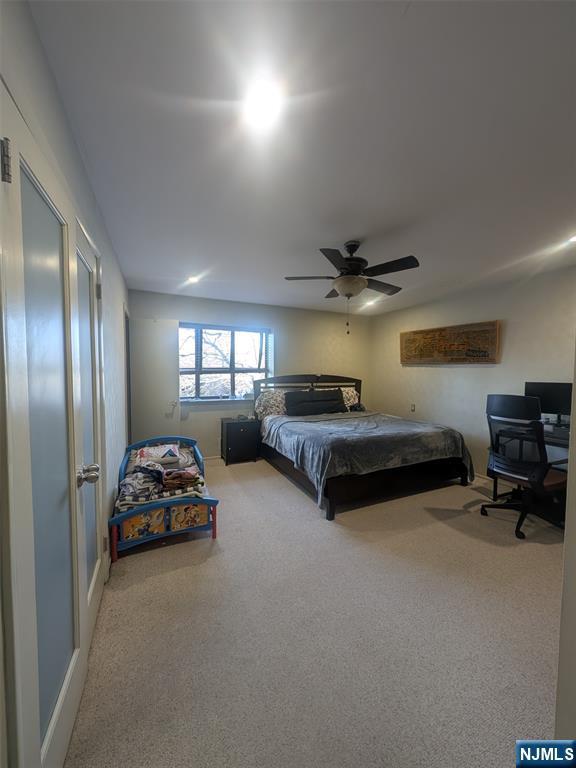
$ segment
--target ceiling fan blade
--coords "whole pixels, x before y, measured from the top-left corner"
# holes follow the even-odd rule
[[[383,293],[390,296],[398,293],[401,289],[401,287],[379,281],[372,279],[368,279],[367,289],[368,288],[378,292]]]
[[[364,270],[364,275],[373,277],[388,274],[419,267],[419,261],[412,255],[369,267]]]
[[[333,289],[324,297],[327,298],[334,298],[339,296],[339,292],[334,289]]]
[[[320,248],[321,253],[329,260],[336,269],[340,271],[346,267],[346,262],[340,251],[336,249],[326,248]]]
[[[288,280],[316,280],[323,279],[321,280],[327,279],[331,280],[336,279],[332,276],[290,276],[283,279]]]

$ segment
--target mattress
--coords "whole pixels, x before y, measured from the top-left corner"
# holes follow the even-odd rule
[[[368,411],[293,417],[282,415],[267,415],[262,422],[262,441],[292,461],[295,467],[307,476],[316,489],[318,504],[321,504],[327,478],[352,474],[359,475],[441,459],[460,459],[467,469],[470,481],[474,476],[472,461],[463,437],[457,430],[441,425],[404,419],[386,414]]]

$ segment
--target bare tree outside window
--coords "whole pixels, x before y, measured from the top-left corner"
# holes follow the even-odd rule
[[[228,399],[251,398],[254,390],[254,380],[268,376],[272,371],[272,334],[266,330],[235,329],[187,324],[181,324],[179,328],[179,348],[180,398],[184,400],[203,399]]]
[[[232,332],[230,331],[208,329],[205,328],[201,330],[202,342],[202,369],[217,368],[230,368],[231,364],[231,346]]]

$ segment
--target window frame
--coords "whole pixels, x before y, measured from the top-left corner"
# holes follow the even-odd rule
[[[179,367],[179,402],[184,403],[215,402],[236,402],[240,401],[253,402],[254,399],[235,395],[235,375],[242,373],[260,373],[264,379],[273,374],[273,360],[269,359],[274,355],[270,343],[274,332],[268,328],[240,326],[230,326],[188,322],[179,322],[178,331],[182,328],[195,329],[195,368]],[[231,333],[230,344],[230,367],[202,367],[202,339],[204,330],[213,331],[226,331]],[[263,367],[249,368],[235,368],[235,332],[242,332],[257,333],[263,335]],[[200,396],[200,378],[201,374],[230,374],[231,392],[229,396],[210,397]],[[182,375],[194,376],[195,397],[185,397],[180,394],[180,379]]]

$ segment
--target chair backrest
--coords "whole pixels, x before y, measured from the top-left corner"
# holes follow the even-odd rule
[[[492,394],[487,397],[486,413],[491,416],[526,421],[539,421],[541,418],[540,399],[536,397],[518,395],[500,394]]]
[[[542,425],[539,398],[514,395],[488,395],[486,410],[490,435],[490,452],[488,466],[488,474],[492,476],[496,475],[508,478],[512,481],[524,482],[534,486],[541,485],[548,471],[549,466],[544,437],[544,429]]]

